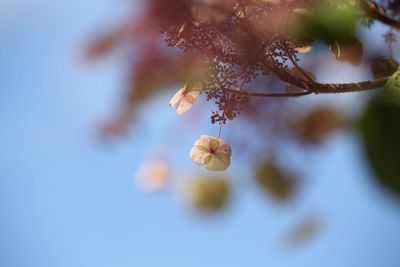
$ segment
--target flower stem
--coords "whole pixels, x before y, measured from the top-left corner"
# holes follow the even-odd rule
[[[220,122],[219,127],[218,134],[217,138],[218,136],[218,139],[220,139],[222,128],[222,122]]]
[[[223,120],[225,119],[223,119],[225,115],[225,109],[224,109],[222,114],[221,119],[219,122],[218,136],[218,140],[220,138],[222,130]]]

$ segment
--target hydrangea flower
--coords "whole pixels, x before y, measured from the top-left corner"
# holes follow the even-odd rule
[[[204,165],[208,170],[219,171],[224,171],[230,166],[231,149],[230,145],[218,138],[211,136],[206,135],[202,135],[195,143],[193,148],[191,149],[190,154],[191,159],[198,165]]]
[[[178,115],[182,114],[187,111],[191,108],[194,102],[200,94],[201,90],[202,90],[203,86],[202,82],[187,82],[172,98],[169,104],[169,106],[170,106],[176,109]]]

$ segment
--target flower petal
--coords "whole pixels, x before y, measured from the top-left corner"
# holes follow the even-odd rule
[[[203,160],[204,157],[208,155],[206,154],[210,154],[207,150],[207,152],[199,150],[195,147],[193,147],[190,152],[190,156],[193,161],[197,164],[200,165],[204,165]]]
[[[172,98],[169,103],[169,107],[170,106],[174,108],[178,108],[177,107],[181,101],[183,97],[183,93],[182,95],[183,89],[180,89]]]
[[[219,143],[218,139],[210,139],[209,142],[211,151],[215,151],[213,152],[217,151],[218,147],[219,149],[220,141]]]
[[[205,153],[202,158],[202,163],[203,165],[208,164],[208,162],[212,159],[213,155],[210,153]]]
[[[220,143],[217,151],[219,153],[224,153],[229,156],[231,156],[231,149],[230,145],[221,140],[220,139]]]
[[[179,115],[184,113],[189,110],[192,106],[194,102],[200,94],[200,91],[187,91],[186,84],[185,87],[179,90],[177,94],[173,97],[170,103],[170,106],[174,106],[177,110],[177,112]]]
[[[229,166],[230,164],[230,160],[229,156],[224,153],[215,153],[217,154],[213,154],[211,160],[208,161],[208,163],[206,163],[206,167],[208,170],[217,171],[222,171],[226,170]]]
[[[188,102],[186,99],[187,98],[182,98],[182,99],[179,104],[176,111],[178,112],[176,113],[180,115],[186,112],[192,107],[193,103]]]
[[[206,152],[210,152],[208,148],[202,145],[196,145],[195,148],[200,151]]]
[[[214,137],[206,135],[201,135],[201,137],[195,142],[195,146],[200,145],[206,147],[208,149],[210,149],[210,139],[214,138]]]
[[[189,91],[191,92],[187,92],[185,95],[185,97],[186,101],[187,101],[193,104],[196,99],[197,99],[200,94],[200,91]]]

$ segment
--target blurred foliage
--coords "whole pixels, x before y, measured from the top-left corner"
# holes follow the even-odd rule
[[[154,52],[154,53],[145,58],[143,62],[140,63],[140,68],[136,69],[133,74],[131,84],[132,88],[129,92],[129,96],[127,98],[127,108],[135,106],[152,96],[157,92],[171,85],[182,84],[188,81],[201,81],[204,77],[208,67],[199,58],[182,54],[178,55],[166,55],[162,53],[158,53]]]
[[[363,44],[355,37],[357,17],[356,10],[350,1],[327,1],[322,4],[317,5],[313,10],[309,11],[297,12],[300,14],[298,24],[298,33],[302,38],[317,39],[329,45],[332,52],[336,59],[349,62],[355,65],[360,65],[363,53]]]
[[[303,245],[318,235],[322,231],[323,225],[319,217],[313,216],[309,216],[298,224],[286,234],[284,241],[291,248],[297,248]]]
[[[342,43],[340,43],[337,41],[330,43],[330,47],[331,51],[337,60],[342,61],[348,62],[354,65],[358,65],[361,63],[363,55],[363,47],[362,43],[355,38],[350,42]]]
[[[299,34],[306,37],[310,36],[323,41],[329,44],[332,43],[337,42],[345,44],[353,42],[355,33],[356,19],[357,19],[355,9],[351,5],[350,1],[342,1],[324,1],[309,12],[302,12],[300,18],[299,26],[300,26]]]
[[[189,182],[188,193],[189,201],[195,209],[201,212],[208,213],[215,213],[223,210],[226,206],[230,197],[231,186],[229,182],[226,178],[222,177],[206,177],[202,178],[194,179]]]
[[[381,78],[389,76],[393,74],[398,69],[399,65],[399,64],[395,59],[391,58],[377,58],[373,60],[371,68],[372,73],[374,78]]]
[[[269,159],[259,165],[257,171],[256,177],[256,181],[258,185],[263,191],[276,200],[280,202],[285,202],[291,199],[295,191],[296,185],[294,178],[289,175],[286,171],[277,166],[273,159]]]
[[[336,109],[330,106],[321,106],[315,108],[309,112],[300,115],[296,117],[294,117],[294,121],[292,125],[294,131],[300,142],[307,144],[315,145],[320,143],[328,137],[336,130],[344,126],[344,118],[340,115]]]
[[[398,79],[393,86],[386,86],[385,90],[371,99],[366,108],[360,120],[360,128],[366,152],[367,158],[374,172],[379,183],[392,192],[400,196],[400,119],[400,83]],[[394,76],[398,78],[399,76],[395,74]]]

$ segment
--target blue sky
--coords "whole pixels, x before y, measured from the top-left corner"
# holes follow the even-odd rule
[[[168,193],[150,196],[133,187],[132,178],[138,166],[164,141],[163,131],[178,122],[175,114],[165,105],[171,96],[167,93],[150,102],[140,113],[144,116],[155,113],[161,115],[142,120],[135,137],[111,146],[101,145],[94,141],[94,124],[113,112],[118,99],[124,76],[122,62],[114,58],[93,67],[84,66],[79,58],[79,51],[87,40],[87,35],[108,25],[125,13],[129,3],[109,0],[87,1],[5,0],[0,5],[0,219],[0,267],[114,267],[137,266],[145,267],[166,266],[277,266],[314,267],[379,266],[394,267],[400,265],[400,206],[375,186],[361,159],[359,141],[352,135],[338,134],[311,157],[311,172],[297,202],[285,207],[267,201],[252,185],[245,182],[243,188],[237,192],[229,210],[221,217],[205,218],[191,214],[182,204],[180,198]],[[321,234],[297,250],[285,250],[281,241],[286,232],[309,215],[316,215],[323,223]],[[177,162],[190,172],[192,167],[186,154],[199,131],[211,131],[202,124],[185,133],[181,146],[176,148]],[[239,167],[229,172],[237,184],[245,181],[246,168],[234,158],[233,163]],[[344,96],[343,101],[351,102],[351,97]]]

